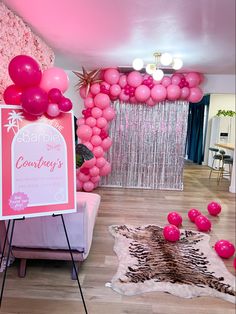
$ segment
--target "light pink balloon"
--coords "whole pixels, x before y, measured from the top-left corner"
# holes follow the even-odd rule
[[[84,101],[84,106],[87,108],[93,108],[94,106],[93,98],[91,97],[86,97]]]
[[[127,84],[127,78],[125,74],[124,74],[120,76],[119,81],[118,83],[121,88],[124,88]]]
[[[105,165],[106,161],[107,160],[103,157],[100,157],[96,159],[96,166],[99,168],[103,167]]]
[[[90,90],[93,95],[98,95],[96,94],[100,93],[100,84],[99,83],[95,83],[91,85]]]
[[[57,88],[63,93],[68,89],[69,85],[69,80],[68,76],[64,70],[60,68],[54,67],[52,67],[45,70],[44,71],[42,75],[42,78],[40,82],[40,87],[47,92],[51,89],[53,88]]]
[[[90,181],[88,181],[84,183],[83,186],[84,191],[89,192],[91,192],[94,188],[94,183]]]
[[[199,74],[195,72],[191,72],[187,74],[185,78],[186,78],[186,80],[189,84],[190,89],[191,87],[195,87],[200,84],[201,78]]]
[[[184,100],[187,99],[190,93],[190,89],[187,87],[183,87],[181,90],[181,92],[180,99]]]
[[[85,121],[85,124],[91,127],[92,129],[95,125],[96,127],[96,119],[92,117],[88,117]]]
[[[89,142],[83,141],[83,143],[88,149],[92,151],[93,149],[93,145]]]
[[[181,92],[180,87],[178,85],[174,85],[172,84],[168,86],[167,89],[167,96],[168,100],[174,100],[172,101],[179,99]]]
[[[190,93],[188,99],[189,102],[195,103],[200,102],[204,95],[203,94],[202,90],[198,87],[193,87],[191,88],[190,89]]]
[[[152,97],[149,97],[149,98],[146,102],[147,105],[150,106],[154,106],[155,104],[154,99],[153,101]]]
[[[89,172],[92,177],[95,177],[99,175],[100,169],[96,166],[92,166],[94,167],[90,168]]]
[[[163,101],[165,100],[167,95],[167,91],[165,87],[163,85],[159,84],[155,85],[151,90],[151,97],[152,97],[154,101],[158,102]]]
[[[94,156],[93,158],[89,160],[85,160],[81,168],[93,168],[91,167],[95,166],[96,162],[96,158]]]
[[[77,126],[85,124],[85,119],[84,118],[79,118],[79,120],[78,118],[76,122]]]
[[[89,175],[85,175],[85,174],[81,172],[78,174],[78,178],[81,182],[85,182],[89,181],[90,177]]]
[[[105,69],[104,75],[104,79],[107,83],[112,84],[117,84],[119,80],[120,76],[120,74],[118,70],[114,68],[110,68],[106,70]]]
[[[77,134],[80,139],[87,141],[91,138],[92,134],[92,131],[91,127],[90,127],[86,125],[80,125],[77,130]]]
[[[94,98],[94,102],[95,106],[100,107],[98,108],[103,109],[109,106],[110,104],[110,99],[108,95],[101,93],[97,94]]]
[[[108,137],[103,140],[101,145],[104,150],[105,151],[106,151],[111,147],[112,143],[112,139],[109,137]]]
[[[171,83],[174,85],[179,85],[179,84],[181,81],[181,76],[177,74],[173,74],[175,75],[172,75],[171,79]]]
[[[129,95],[127,95],[124,93],[124,89],[122,89],[120,94],[119,97],[120,100],[125,102],[129,100]]]
[[[143,80],[141,73],[137,71],[133,71],[129,73],[127,77],[127,82],[130,86],[135,87],[137,87],[141,85]]]
[[[93,153],[96,158],[103,157],[104,153],[104,151],[102,147],[100,146],[96,146],[95,148],[94,146],[92,153],[93,151]]]
[[[58,107],[58,104],[50,103],[49,104],[47,110],[47,114],[51,117],[57,117],[60,113],[60,111]]]
[[[151,93],[150,88],[147,86],[145,85],[142,85],[138,86],[135,90],[135,96],[137,100],[137,101],[142,102],[144,102],[150,97]]]
[[[100,108],[96,107],[94,107],[91,111],[92,116],[97,119],[98,118],[102,116],[103,112]]]
[[[109,162],[105,162],[107,163],[100,169],[100,176],[105,176],[109,174],[110,174],[111,170],[111,166]]]
[[[77,177],[76,184],[76,191],[81,191],[82,189],[83,184],[82,181],[80,181]]]
[[[96,175],[98,176],[92,176],[90,180],[94,183],[96,183],[100,181],[100,175]]]
[[[161,84],[165,87],[169,86],[171,83],[171,78],[167,76],[164,76],[161,82]]]
[[[103,110],[102,116],[108,121],[114,120],[113,119],[115,116],[115,110],[110,106],[108,107]]]
[[[105,118],[101,117],[97,119],[96,126],[102,129],[102,128],[106,127],[107,123],[107,120]]]
[[[121,92],[121,88],[120,85],[116,84],[115,84],[111,86],[110,89],[110,94],[115,97],[118,96],[119,96],[120,92]]]
[[[98,135],[94,135],[90,138],[92,139],[90,140],[92,145],[95,146],[99,146],[102,142],[102,140],[100,136]]]
[[[99,128],[95,126],[95,127],[92,128],[93,135],[99,135],[101,132],[101,128]]]

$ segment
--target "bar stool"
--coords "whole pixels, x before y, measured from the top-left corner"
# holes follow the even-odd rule
[[[229,176],[230,182],[231,180],[231,175],[233,162],[233,158],[229,157],[231,158],[224,158],[223,161],[222,168],[221,166],[220,172],[218,178],[218,183],[219,185],[220,181],[224,178],[222,177]],[[226,170],[226,165],[228,165],[228,170]]]
[[[223,150],[218,150],[220,149],[210,147],[209,150],[213,152],[215,152],[215,154],[213,154],[213,159],[211,169],[209,175],[209,179],[211,178],[212,172],[218,173],[217,174],[217,180],[219,179],[219,175],[221,170],[222,170],[223,165],[223,161],[231,157],[229,156],[231,155],[226,155],[225,151]],[[218,167],[216,168],[215,164],[218,159]]]

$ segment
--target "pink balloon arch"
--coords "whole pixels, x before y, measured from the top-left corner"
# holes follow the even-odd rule
[[[85,109],[82,112],[83,116],[77,120],[77,134],[80,142],[87,146],[94,154],[93,161],[85,162],[77,172],[77,190],[91,191],[97,187],[101,177],[108,175],[111,171],[111,164],[105,159],[105,154],[112,145],[112,140],[109,136],[108,131],[109,124],[115,117],[115,112],[111,105],[112,101],[118,100],[131,103],[135,105],[141,103],[151,107],[160,102],[168,100],[171,101],[183,100],[195,103],[199,102],[203,97],[203,93],[199,85],[203,79],[201,74],[194,72],[183,74],[178,73],[171,76],[164,76],[161,81],[155,81],[152,76],[135,71],[125,74],[121,73],[115,68],[109,68],[102,72],[101,82],[92,84],[86,96],[86,86],[80,87],[80,95],[84,100],[84,105]]]

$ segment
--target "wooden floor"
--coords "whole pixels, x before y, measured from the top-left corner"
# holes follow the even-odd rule
[[[187,164],[185,168],[184,179],[184,191],[169,191],[113,188],[99,188],[95,192],[100,194],[102,198],[95,227],[92,247],[89,256],[82,267],[79,275],[88,309],[89,314],[190,314],[223,314],[235,314],[235,308],[233,304],[219,299],[205,297],[190,299],[183,299],[164,293],[147,293],[139,296],[125,297],[104,286],[116,272],[117,264],[117,259],[113,251],[113,238],[108,232],[108,226],[112,224],[133,224],[137,225],[153,223],[165,226],[168,211],[180,211],[183,215],[183,228],[196,228],[187,218],[187,211],[193,207],[200,209],[203,213],[207,214],[206,206],[212,200],[219,202],[222,206],[222,212],[219,218],[211,217],[213,225],[212,236],[212,244],[219,238],[227,239],[235,243],[235,195],[228,192],[229,181],[225,180],[218,186],[215,179],[208,180],[209,171],[207,167]],[[84,313],[77,285],[70,278],[70,264],[66,262],[57,262],[35,261],[29,263],[26,279],[17,278],[17,262],[9,268],[2,306],[0,313],[37,314],[49,313],[54,314],[65,314]],[[233,258],[225,261],[228,270],[234,274],[234,270],[232,264]]]

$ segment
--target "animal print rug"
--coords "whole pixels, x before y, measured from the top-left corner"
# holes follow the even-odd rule
[[[180,240],[175,243],[168,242],[163,238],[162,231],[164,229],[156,225],[148,225],[139,227],[135,227],[127,225],[114,225],[109,227],[109,231],[115,238],[114,250],[118,257],[119,261],[118,269],[109,286],[114,290],[125,295],[133,295],[146,292],[157,291],[167,292],[180,297],[189,298],[201,296],[212,296],[224,299],[233,303],[235,302],[235,277],[226,268],[222,260],[217,255],[214,250],[209,244],[210,237],[206,234],[198,232],[182,229]]]

